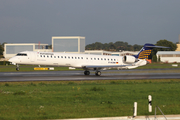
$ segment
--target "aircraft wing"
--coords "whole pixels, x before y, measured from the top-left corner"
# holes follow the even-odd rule
[[[136,66],[134,64],[130,64],[128,65],[84,65],[81,67],[86,68],[114,68],[121,67],[132,66]]]
[[[109,65],[82,65],[82,68],[100,68],[98,69],[107,68],[112,68],[125,67],[130,67],[131,65],[131,67],[135,66],[133,67],[137,66],[141,66],[147,64],[147,61],[145,60],[139,60],[139,61],[131,64],[121,65],[116,64],[112,65],[113,64]]]

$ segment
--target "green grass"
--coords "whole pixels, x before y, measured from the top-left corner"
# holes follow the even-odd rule
[[[159,69],[162,68],[160,69],[165,68],[180,68],[180,64],[178,63],[150,63],[152,64],[148,64],[144,66],[141,66],[135,69]],[[177,64],[178,66],[177,67],[173,67],[172,64]]]
[[[102,117],[121,116],[133,116],[133,106],[134,102],[138,102],[138,115],[153,115],[155,106],[158,105],[165,114],[180,114],[180,95],[179,97],[180,89],[180,80],[118,80],[112,81],[108,80],[96,81],[62,81],[40,82],[0,82],[0,119],[14,120],[29,119],[53,119],[76,118]],[[153,114],[148,112],[148,95],[152,95]],[[159,110],[156,114],[160,114]]]

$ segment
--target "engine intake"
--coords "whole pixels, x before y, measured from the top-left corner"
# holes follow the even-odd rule
[[[131,56],[127,55],[123,57],[123,62],[128,63],[135,63],[136,62],[136,58],[133,56]]]

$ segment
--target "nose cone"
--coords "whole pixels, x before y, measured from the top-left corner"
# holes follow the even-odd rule
[[[17,59],[18,58],[13,57],[8,60],[8,61],[12,63],[14,65],[16,65]]]
[[[14,62],[14,56],[13,58],[11,58],[7,61],[11,62]]]

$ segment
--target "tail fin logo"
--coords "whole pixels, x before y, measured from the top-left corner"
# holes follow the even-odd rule
[[[156,46],[152,44],[146,43],[137,55],[133,55],[137,58],[140,59],[148,59],[148,57],[151,53],[153,48],[170,48],[168,47],[160,46]]]
[[[139,54],[138,59],[148,59],[148,56],[151,54],[152,50],[144,50]]]

